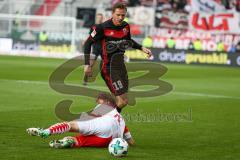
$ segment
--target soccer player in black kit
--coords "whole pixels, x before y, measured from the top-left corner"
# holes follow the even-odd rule
[[[126,67],[124,63],[124,53],[126,49],[130,47],[141,50],[146,53],[149,57],[153,56],[150,50],[142,46],[133,40],[131,39],[130,28],[129,24],[126,22],[124,20],[127,10],[126,5],[122,3],[116,3],[112,9],[112,18],[108,20],[101,24],[91,27],[90,35],[86,41],[84,45],[85,64],[84,71],[86,75],[91,76],[92,74],[92,68],[90,64],[90,58],[91,46],[94,42],[101,41],[102,47],[102,51],[101,55],[102,59],[101,66],[101,75],[109,89],[116,97],[118,109],[119,113],[122,111],[120,110],[128,104],[128,99],[127,95],[128,89],[128,77]]]

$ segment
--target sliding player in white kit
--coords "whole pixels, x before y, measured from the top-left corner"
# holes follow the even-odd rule
[[[134,141],[129,131],[125,124],[123,117],[117,112],[115,99],[109,94],[105,94],[101,93],[98,96],[96,101],[98,105],[91,111],[86,113],[82,113],[79,119],[73,121],[60,123],[55,124],[46,129],[34,128],[28,128],[27,131],[29,135],[35,136],[39,136],[45,138],[49,137],[50,135],[66,133],[67,132],[76,132],[81,134],[70,137],[65,137],[60,140],[53,140],[49,143],[50,147],[57,148],[61,148],[84,147],[107,147],[113,138],[124,138],[130,145],[134,145]]]

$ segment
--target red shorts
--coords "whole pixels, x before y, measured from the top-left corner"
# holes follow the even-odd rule
[[[82,135],[78,135],[73,137],[75,139],[75,143],[74,147],[108,147],[108,146],[112,139],[112,137],[107,138],[103,138],[93,135],[86,136]]]

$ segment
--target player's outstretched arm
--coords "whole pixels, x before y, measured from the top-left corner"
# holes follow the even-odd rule
[[[131,147],[132,146],[136,143],[135,142],[128,128],[129,127],[125,127],[123,137]]]
[[[91,76],[92,74],[92,67],[90,63],[90,56],[91,48],[92,44],[99,40],[101,40],[103,37],[104,36],[102,27],[100,26],[102,25],[95,25],[97,26],[93,26],[90,30],[90,34],[88,38],[85,42],[84,47],[84,52],[85,64],[84,71],[87,76]]]
[[[135,144],[135,142],[133,138],[128,139],[126,140],[127,142],[130,146],[134,146]]]
[[[86,76],[91,76],[92,74],[92,69],[90,63],[90,57],[91,47],[94,42],[94,41],[89,35],[89,37],[86,41],[84,45],[84,53],[85,63],[84,72]]]
[[[149,58],[153,56],[151,50],[147,48],[146,48],[139,44],[135,41],[132,39],[131,39],[133,46],[132,44],[132,48],[141,50],[148,55],[148,59]]]
[[[152,57],[153,55],[150,49],[144,47],[140,48],[142,49],[142,51],[148,55],[148,58]]]

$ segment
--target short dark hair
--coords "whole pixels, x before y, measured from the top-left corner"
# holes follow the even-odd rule
[[[114,97],[109,93],[99,93],[97,97],[97,99],[101,99],[107,102],[111,103],[111,105],[116,106],[116,101],[115,97]]]
[[[112,12],[115,12],[116,9],[123,9],[127,11],[127,7],[125,3],[117,2],[119,3],[114,4],[114,6],[112,8]]]

